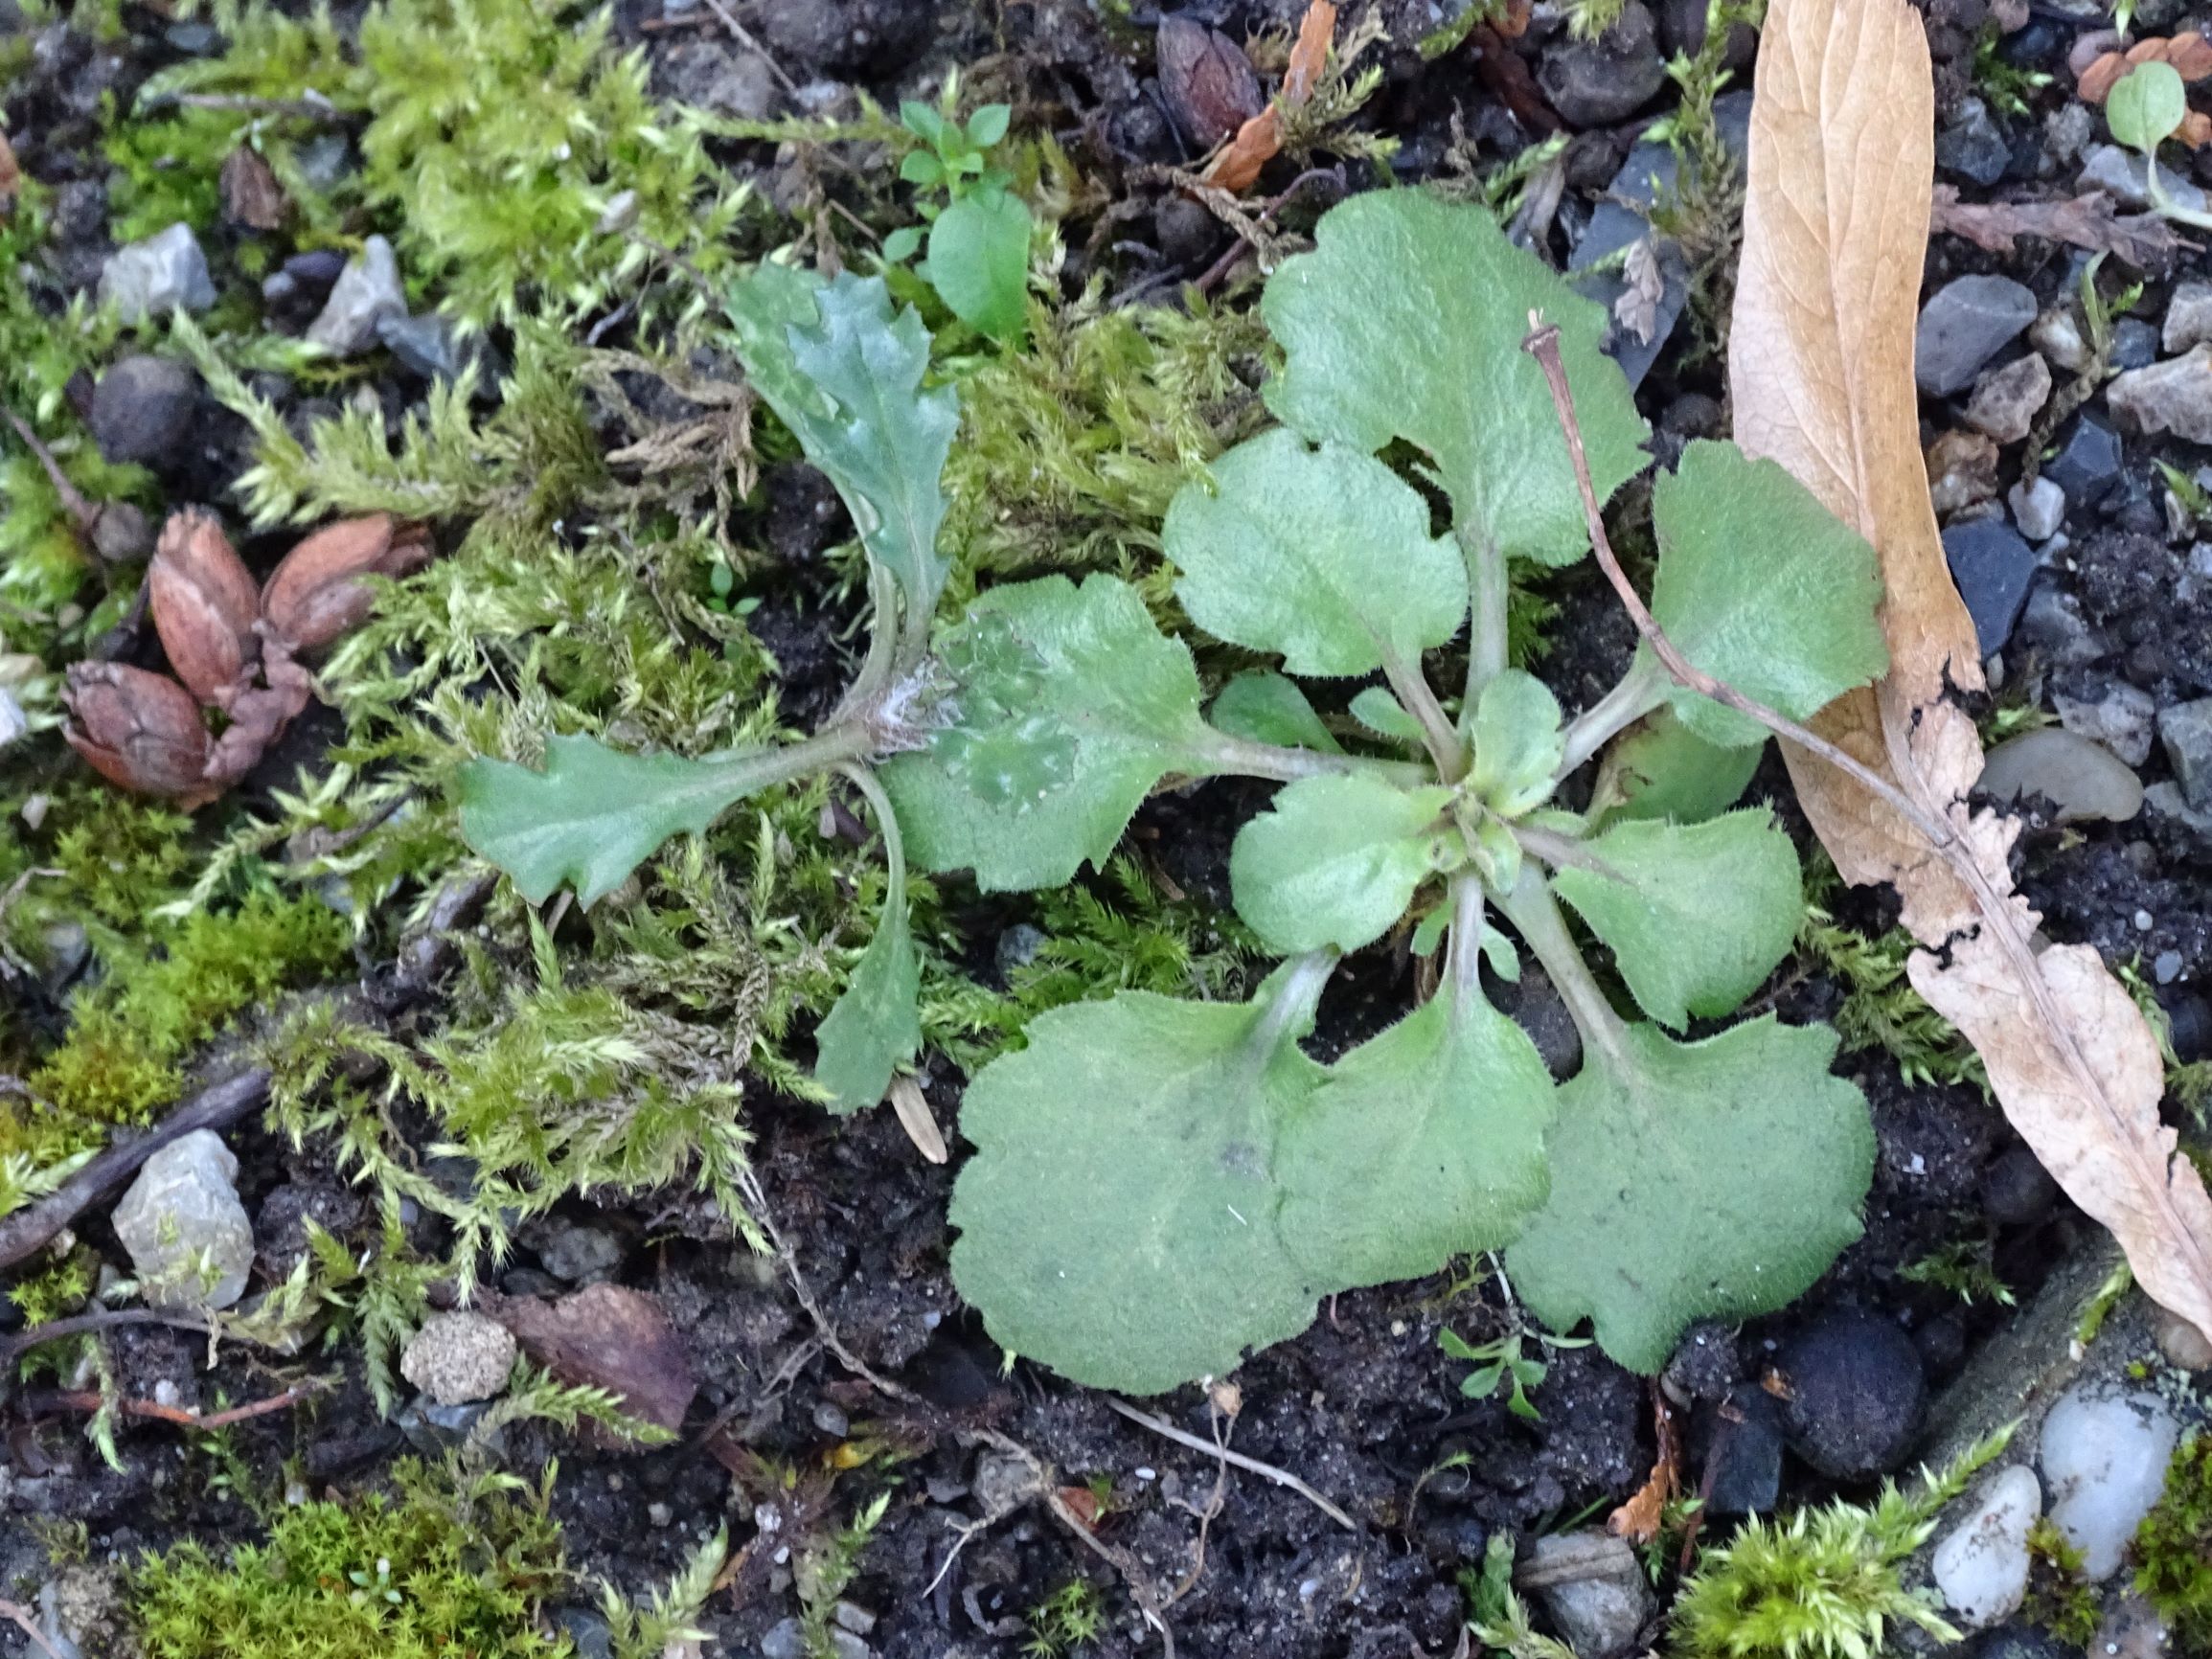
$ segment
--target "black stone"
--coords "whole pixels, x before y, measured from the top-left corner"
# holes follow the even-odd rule
[[[1717,1410],[1700,1489],[1706,1489],[1706,1511],[1722,1516],[1765,1513],[1772,1511],[1778,1499],[1785,1439],[1782,1403],[1758,1384],[1748,1382],[1736,1385],[1724,1405]]]
[[[1995,184],[2004,174],[2011,161],[2011,146],[2003,129],[1980,99],[1966,99],[1959,115],[1937,138],[1935,151],[1938,166],[1946,171],[1985,188]]]
[[[2188,995],[2178,1000],[2169,1010],[2172,1041],[2178,1059],[2185,1064],[2212,1056],[2212,1003],[2199,995]]]
[[[1921,1426],[1927,1399],[1923,1362],[1913,1340],[1893,1323],[1868,1313],[1848,1311],[1829,1315],[1797,1334],[1781,1350],[1777,1367],[1790,1393],[1784,1408],[1784,1425],[1790,1450],[1817,1471],[1836,1479],[1858,1479],[1893,1470],[1906,1460]]]
[[[1666,71],[1652,12],[1638,0],[1627,0],[1618,21],[1596,40],[1583,41],[1562,33],[1544,47],[1538,77],[1547,100],[1571,128],[1608,126],[1630,118],[1666,85]]]
[[[2131,317],[2120,319],[2113,327],[2111,367],[2126,371],[2148,367],[2157,360],[2160,347],[2160,331],[2158,327],[2143,319]]]
[[[2024,1146],[2016,1146],[1999,1154],[1984,1171],[1982,1182],[1983,1208],[1991,1219],[2004,1226],[2030,1226],[2044,1219],[2058,1196],[2059,1187],[2031,1150]]]
[[[1973,621],[1981,652],[1985,657],[2002,648],[2011,637],[2038,566],[2035,550],[2008,525],[1998,519],[1982,519],[1952,527],[1943,533],[1944,547],[1953,579]]]
[[[2064,443],[2057,457],[2041,470],[2065,490],[2071,507],[2095,506],[2121,476],[2122,467],[2122,443],[2115,431],[2102,422],[2086,416],[2079,419]]]
[[[141,354],[125,357],[103,375],[93,395],[90,424],[101,452],[110,463],[156,466],[182,459],[181,452],[192,437],[199,402],[199,379],[191,367],[169,359]]]

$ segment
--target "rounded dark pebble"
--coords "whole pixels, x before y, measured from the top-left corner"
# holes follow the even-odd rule
[[[1190,266],[1209,258],[1220,241],[1219,229],[1212,214],[1200,204],[1176,194],[1163,200],[1153,214],[1153,234],[1164,262],[1176,266]]]
[[[1927,1371],[1940,1374],[1948,1372],[1959,1364],[1965,1355],[1967,1335],[1963,1321],[1955,1309],[1947,1309],[1919,1325],[1913,1333],[1913,1338]]]
[[[1785,1429],[1791,1451],[1819,1472],[1839,1479],[1861,1478],[1892,1470],[1906,1459],[1922,1422],[1926,1395],[1923,1360],[1912,1339],[1891,1322],[1860,1311],[1830,1315],[1790,1339],[1779,1355],[1778,1368],[1790,1390],[1785,1408]]]
[[[2004,1226],[2029,1226],[2045,1219],[2058,1196],[2059,1188],[2032,1151],[2024,1146],[2014,1146],[1994,1159],[1982,1175],[1983,1208],[1991,1219]]]
[[[93,394],[90,425],[103,456],[111,463],[154,466],[179,458],[193,432],[199,397],[199,378],[188,365],[164,358],[139,354],[125,357],[103,375]]]

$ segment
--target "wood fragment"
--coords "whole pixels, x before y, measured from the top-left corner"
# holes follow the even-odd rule
[[[1243,124],[1225,148],[1215,156],[1201,175],[1205,183],[1234,193],[1249,189],[1265,167],[1282,148],[1281,106],[1273,103]],[[1310,0],[1287,70],[1279,103],[1294,108],[1308,102],[1325,68],[1334,31],[1338,8],[1330,0]]]
[[[2166,270],[2182,252],[2197,252],[2200,246],[2179,236],[2169,222],[2154,213],[2119,216],[2109,195],[2096,190],[2073,197],[2048,201],[1970,203],[1961,201],[1955,186],[1938,185],[1932,194],[1931,232],[1953,234],[1991,253],[2008,254],[2019,236],[2033,236],[2094,252],[2109,251],[2140,270]]]

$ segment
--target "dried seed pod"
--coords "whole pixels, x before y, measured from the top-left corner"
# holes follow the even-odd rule
[[[1208,150],[1228,138],[1246,121],[1259,114],[1266,102],[1256,75],[1244,51],[1226,35],[1185,16],[1172,16],[1161,19],[1156,43],[1159,86],[1170,112],[1194,147]]]
[[[69,743],[103,777],[129,790],[176,798],[190,807],[213,797],[204,773],[211,743],[198,707],[185,688],[166,676],[115,663],[85,661],[72,665],[62,698],[72,716],[63,733]]]
[[[310,653],[326,647],[365,622],[373,605],[373,592],[363,578],[373,576],[400,577],[420,568],[428,559],[432,547],[423,526],[397,521],[387,513],[332,524],[302,540],[280,563],[262,591],[261,608],[267,633],[290,653]]]
[[[253,579],[211,513],[187,509],[172,515],[163,529],[147,574],[152,618],[176,677],[204,704],[227,709],[249,676],[260,654],[255,625],[260,601]]]
[[[224,205],[224,216],[230,223],[254,231],[268,232],[281,228],[290,205],[288,196],[266,159],[247,146],[240,146],[226,158],[220,170],[218,182]]]

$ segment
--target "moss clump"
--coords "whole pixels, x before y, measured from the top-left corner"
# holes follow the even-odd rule
[[[2084,1574],[2084,1557],[2048,1515],[2039,1517],[2029,1532],[2030,1580],[2021,1617],[2048,1630],[2055,1638],[2077,1648],[2086,1647],[2098,1630],[2101,1616],[2098,1595]]]
[[[1887,1482],[1870,1508],[1841,1502],[1798,1511],[1788,1523],[1750,1519],[1726,1545],[1705,1554],[1699,1571],[1682,1588],[1672,1616],[1677,1659],[1857,1659],[1884,1650],[1884,1630],[1900,1622],[1912,1624],[1942,1641],[1956,1641],[1960,1633],[1939,1615],[1933,1592],[1904,1588],[1898,1567],[1932,1534],[1941,1507],[1963,1490],[1974,1471],[2001,1453],[2010,1430],[1982,1442],[1941,1473],[1924,1472],[1920,1489],[1909,1493]]]
[[[129,1577],[130,1614],[148,1659],[198,1659],[217,1651],[236,1659],[479,1659],[565,1655],[569,1643],[538,1632],[538,1604],[566,1583],[559,1528],[546,1511],[543,1491],[521,1498],[494,1489],[488,1478],[462,1493],[405,1460],[394,1467],[395,1491],[343,1502],[316,1502],[279,1511],[266,1544],[240,1546],[220,1563],[194,1541],[144,1561]]]
[[[2175,1652],[2212,1652],[2212,1435],[2199,1430],[2178,1452],[2169,1466],[2162,1496],[2137,1531],[2133,1548],[2139,1562],[2135,1586],[2151,1600],[2170,1627]]]

